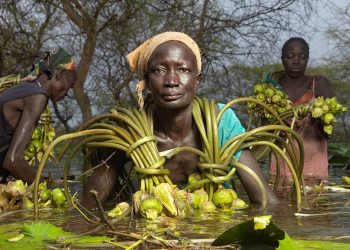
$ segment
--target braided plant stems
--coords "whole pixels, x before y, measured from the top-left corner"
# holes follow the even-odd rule
[[[300,182],[303,189],[303,193],[306,194],[304,180],[302,176],[303,169],[304,155],[303,145],[296,138],[292,138],[286,134],[279,136],[281,134],[279,130],[274,131],[275,137],[271,136],[272,139],[269,141],[282,145],[283,153],[287,153],[288,157],[291,159]],[[283,108],[284,112],[277,112],[279,109],[277,104],[272,105],[264,102],[265,109],[269,109],[270,114],[267,114],[271,117],[268,120],[270,124],[285,124],[284,122],[289,120],[291,121],[289,127],[293,130],[296,120],[302,119],[309,115],[312,110],[314,105],[310,103],[305,104],[294,107],[289,105],[288,108]],[[272,150],[272,154],[273,154],[276,160],[276,174],[274,182],[274,191],[279,187],[279,182],[281,157],[277,154],[275,150]],[[271,147],[254,147],[253,151],[257,158],[260,159],[265,156],[271,149]],[[250,112],[254,112],[261,115],[261,108],[254,107]],[[281,140],[281,137],[288,138]],[[299,165],[296,164],[299,158]],[[266,116],[267,111],[264,111]],[[294,190],[290,193],[293,194]],[[255,106],[247,104],[249,106]],[[275,116],[276,113],[279,116]]]
[[[203,150],[207,157],[201,157],[198,165],[201,170],[201,180],[193,184],[188,185],[185,189],[189,189],[190,190],[200,185],[204,186],[204,190],[208,193],[209,201],[213,201],[214,194],[217,190],[222,188],[225,182],[229,182],[232,178],[236,168],[232,168],[229,166],[237,166],[248,172],[257,183],[261,190],[263,206],[266,206],[266,195],[264,187],[258,176],[252,171],[247,170],[248,168],[239,163],[235,164],[232,162],[234,158],[234,153],[238,151],[237,149],[232,149],[227,146],[235,143],[226,142],[226,146],[227,150],[220,149],[218,131],[219,119],[217,116],[217,106],[214,100],[211,100],[196,98],[193,103],[193,116],[202,139]]]
[[[294,183],[293,188],[291,191],[292,198],[296,200],[299,205],[301,202],[301,186],[304,190],[304,181],[302,176],[302,172],[304,163],[304,149],[303,144],[300,138],[294,130],[284,125],[283,120],[286,116],[279,115],[270,107],[264,103],[254,98],[246,97],[238,98],[229,102],[225,106],[220,112],[218,116],[218,121],[223,113],[223,112],[231,106],[240,102],[253,102],[266,109],[271,115],[275,117],[275,125],[267,125],[259,127],[233,138],[224,145],[222,149],[231,148],[233,150],[248,148],[252,148],[257,152],[265,151],[263,154],[266,152],[266,148],[271,149],[274,154],[281,157],[286,163],[293,177]],[[275,189],[277,188],[279,174],[276,174]],[[290,143],[288,141],[296,141],[297,145]],[[282,131],[286,138],[279,136]],[[279,164],[277,167],[277,173],[279,170]],[[227,158],[226,162],[231,159]],[[263,147],[263,151],[259,149]]]
[[[229,171],[228,165],[223,164],[220,160],[220,152],[218,130],[218,125],[216,119],[216,103],[212,100],[196,98],[193,103],[193,116],[201,136],[203,148],[203,152],[207,157],[201,157],[198,165],[201,170],[201,180],[193,184],[188,185],[185,189],[191,190],[203,184],[203,186],[209,197],[209,201],[213,201],[213,196],[216,190],[225,182],[230,181],[233,174],[234,174],[234,170]]]
[[[69,147],[72,147],[64,168],[64,180],[65,194],[68,199],[69,195],[67,180],[71,160],[78,151],[83,148],[91,149],[96,148],[110,148],[125,151],[128,157],[133,161],[135,170],[140,176],[140,190],[149,194],[153,194],[155,186],[165,182],[173,188],[173,184],[168,176],[170,170],[164,169],[165,158],[159,154],[156,144],[156,140],[154,136],[151,132],[150,120],[145,111],[140,111],[136,109],[117,108],[112,110],[110,114],[106,114],[98,116],[83,124],[77,132],[61,136],[55,139],[48,149],[49,150],[62,141],[69,139],[70,140],[63,149],[58,158],[61,159]],[[48,152],[45,152],[37,172],[34,189],[34,207],[36,214],[38,211],[37,201],[38,187],[45,162],[48,156]],[[76,143],[73,143],[75,138],[85,137]]]
[[[190,190],[202,185],[209,196],[209,200],[211,201],[216,190],[222,186],[224,182],[230,181],[237,167],[251,175],[261,189],[262,201],[264,207],[266,204],[266,195],[264,187],[258,176],[244,164],[238,162],[236,158],[234,157],[235,153],[243,149],[252,148],[258,150],[261,148],[270,148],[276,154],[280,155],[284,159],[292,174],[295,181],[294,187],[297,192],[292,192],[295,196],[297,203],[301,204],[301,195],[300,184],[303,161],[303,146],[299,137],[293,130],[283,125],[283,121],[279,117],[272,109],[260,101],[253,98],[239,98],[230,102],[217,114],[215,101],[211,100],[196,98],[193,104],[193,115],[202,139],[203,152],[207,157],[200,157],[201,180],[184,188]],[[218,127],[221,116],[229,107],[240,102],[253,102],[267,109],[276,119],[281,125],[274,125],[264,126],[248,131],[233,138],[227,141],[220,149],[218,139]],[[294,137],[297,142],[300,149],[300,161],[296,156],[296,149],[294,145],[288,146],[288,143],[277,134],[284,132],[289,140]],[[285,149],[285,151],[277,146],[276,141],[280,142]]]
[[[282,156],[293,174],[295,181],[296,199],[299,204],[301,200],[299,180],[301,176],[303,155],[299,163],[295,155],[295,145],[286,146],[286,142],[277,134],[282,130],[289,139],[295,138],[302,150],[302,144],[294,131],[283,125],[277,125],[265,126],[248,131],[229,140],[221,148],[219,144],[218,129],[220,118],[224,111],[234,104],[240,102],[252,101],[264,107],[274,115],[279,123],[284,124],[275,112],[258,100],[251,98],[242,98],[231,101],[217,114],[217,105],[214,100],[196,98],[193,103],[193,116],[201,137],[203,147],[202,151],[191,147],[179,147],[160,154],[157,149],[155,136],[153,135],[152,112],[139,111],[135,108],[114,108],[111,113],[98,116],[83,124],[77,132],[58,137],[50,144],[41,161],[36,176],[34,188],[34,211],[38,213],[38,188],[41,175],[50,151],[60,142],[69,140],[59,155],[58,160],[62,159],[68,148],[72,148],[64,167],[64,182],[65,192],[68,202],[70,202],[67,178],[71,161],[80,149],[85,149],[88,156],[96,148],[109,148],[124,151],[134,164],[133,169],[140,175],[140,192],[157,197],[172,215],[179,215],[178,196],[169,177],[169,170],[164,168],[165,160],[183,151],[191,151],[199,156],[199,166],[202,178],[198,182],[189,184],[184,190],[193,190],[201,186],[208,195],[209,201],[213,201],[214,193],[222,187],[224,183],[230,181],[237,167],[251,175],[261,189],[263,205],[266,205],[266,194],[262,183],[258,176],[247,167],[237,161],[233,154],[243,149],[265,146],[272,148],[273,152]],[[279,141],[285,147],[288,157],[280,148],[275,145],[275,141]],[[299,166],[295,171],[294,166]]]
[[[85,136],[94,135],[113,135],[113,132],[109,130],[103,129],[93,129],[89,130],[81,131],[78,132],[67,134],[60,136],[53,140],[53,141],[48,147],[44,154],[40,163],[39,164],[34,182],[34,194],[33,192],[34,200],[34,209],[35,213],[38,213],[38,195],[40,179],[46,162],[52,149],[58,144],[63,141],[69,139],[77,138]]]

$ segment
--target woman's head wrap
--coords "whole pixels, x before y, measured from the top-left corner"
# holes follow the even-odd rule
[[[44,73],[51,79],[54,68],[55,69],[76,70],[76,64],[69,53],[61,47],[56,48],[49,51],[44,51],[43,56],[33,63],[28,69],[21,73],[21,76],[26,78],[26,80],[31,80],[35,79],[40,75]]]
[[[166,42],[171,41],[178,41],[184,44],[191,49],[194,54],[196,58],[197,65],[197,69],[200,74],[202,68],[200,50],[198,46],[194,40],[190,37],[184,33],[178,32],[165,32],[154,36],[149,39],[142,44],[133,51],[127,55],[128,60],[132,71],[138,73],[140,80],[136,86],[136,90],[138,98],[138,102],[141,109],[144,103],[142,92],[145,87],[145,75],[147,72],[148,62],[155,49],[160,45]]]

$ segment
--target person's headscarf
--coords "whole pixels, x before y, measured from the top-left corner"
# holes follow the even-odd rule
[[[76,70],[76,64],[69,53],[61,47],[57,47],[49,51],[44,51],[43,56],[36,61],[26,70],[21,73],[21,76],[26,78],[27,80],[36,79],[40,75],[44,73],[51,79],[54,68],[55,69]]]
[[[141,109],[144,103],[143,96],[142,92],[145,87],[145,75],[147,72],[148,62],[155,49],[162,44],[169,41],[177,41],[181,42],[191,49],[194,54],[196,58],[198,74],[199,72],[200,74],[202,65],[201,62],[201,56],[199,47],[193,39],[184,33],[178,32],[165,32],[154,36],[149,39],[142,44],[133,51],[127,55],[128,60],[132,71],[137,73],[140,80],[136,86],[136,90],[138,98],[138,102]]]

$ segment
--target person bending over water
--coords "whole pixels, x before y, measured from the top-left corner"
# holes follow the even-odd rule
[[[200,51],[197,44],[186,34],[177,32],[166,32],[155,36],[148,40],[127,56],[132,70],[137,72],[142,81],[138,85],[138,92],[140,97],[144,87],[150,91],[153,105],[153,128],[157,141],[158,151],[165,151],[177,147],[186,146],[201,149],[201,137],[192,115],[192,104],[199,84],[201,69],[201,62]],[[89,191],[93,189],[97,191],[102,202],[105,202],[115,189],[120,169],[125,163],[125,152],[120,152],[114,161],[110,161],[96,169],[90,178],[84,191],[81,204],[89,208],[94,207],[94,202]],[[165,167],[170,170],[170,178],[172,182],[180,187],[187,181],[189,175],[200,171],[197,165],[199,160],[196,154],[189,152],[181,152],[166,162]],[[245,131],[240,122],[233,111],[229,109],[220,122],[219,131],[224,142],[233,137]],[[260,167],[248,149],[236,154],[240,161],[251,168],[260,178],[264,183],[267,194],[267,200],[271,203],[277,203],[278,199],[267,185]],[[258,186],[251,176],[237,168],[237,174],[252,203],[262,204],[261,193]],[[140,104],[144,105],[141,97]]]
[[[330,98],[334,96],[328,79],[322,76],[316,75],[312,76],[305,73],[309,57],[309,45],[305,40],[299,37],[293,37],[286,41],[282,48],[282,63],[284,67],[284,72],[277,77],[277,87],[280,87],[284,92],[288,94],[293,106],[304,104],[312,102],[317,97],[323,96],[325,98]],[[304,161],[303,175],[306,184],[313,184],[328,180],[328,174],[327,135],[323,132],[322,125],[307,117],[302,120],[298,120],[295,124],[294,128],[303,141],[305,154]],[[280,176],[288,183],[291,174],[287,166],[281,162]],[[271,165],[270,172],[273,178],[276,174],[276,161],[273,157]]]
[[[69,54],[63,48],[57,48],[50,51],[47,51],[41,59],[30,67],[27,72],[23,73],[24,81],[7,89],[0,94],[0,182],[6,182],[7,176],[11,175],[31,185],[35,178],[36,170],[32,167],[30,167],[24,157],[24,153],[31,140],[33,132],[39,119],[47,104],[49,99],[56,102],[64,98],[69,90],[75,83],[77,76],[75,63]]]

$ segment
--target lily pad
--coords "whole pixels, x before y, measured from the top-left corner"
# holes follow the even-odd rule
[[[298,249],[305,250],[311,250],[309,249],[316,250],[330,250],[328,249],[337,250],[341,250],[350,249],[350,244],[348,243],[343,243],[327,241],[319,241],[299,240],[294,240],[298,248]]]
[[[21,229],[16,232],[19,232],[15,235],[13,231],[6,234],[2,234],[0,238],[0,242],[1,250],[6,249],[37,249],[45,246],[45,244],[64,244],[84,246],[88,247],[95,244],[101,244],[106,241],[111,241],[114,239],[106,236],[99,236],[77,235],[71,232],[67,232],[60,228],[49,223],[43,222],[34,222],[32,223],[26,223],[22,225]]]
[[[238,244],[242,246],[242,249],[280,249],[278,250],[287,249],[291,250],[298,249],[293,241],[290,236],[271,222],[266,225],[265,228],[257,227],[253,219],[245,222],[235,226],[229,229],[219,236],[212,244],[212,246],[223,246],[233,244]],[[257,228],[257,230],[253,229]]]
[[[262,226],[264,221],[269,221],[270,217],[267,216],[255,217],[255,224],[253,219],[235,226],[229,229],[219,236],[212,244],[214,246],[224,246],[234,244],[240,244],[242,250],[253,249],[258,249],[265,250],[269,249],[286,250],[327,250],[329,249],[338,250],[350,249],[350,244],[344,243],[325,241],[321,241],[301,240],[291,239],[289,235],[271,222],[270,222],[264,227]]]

